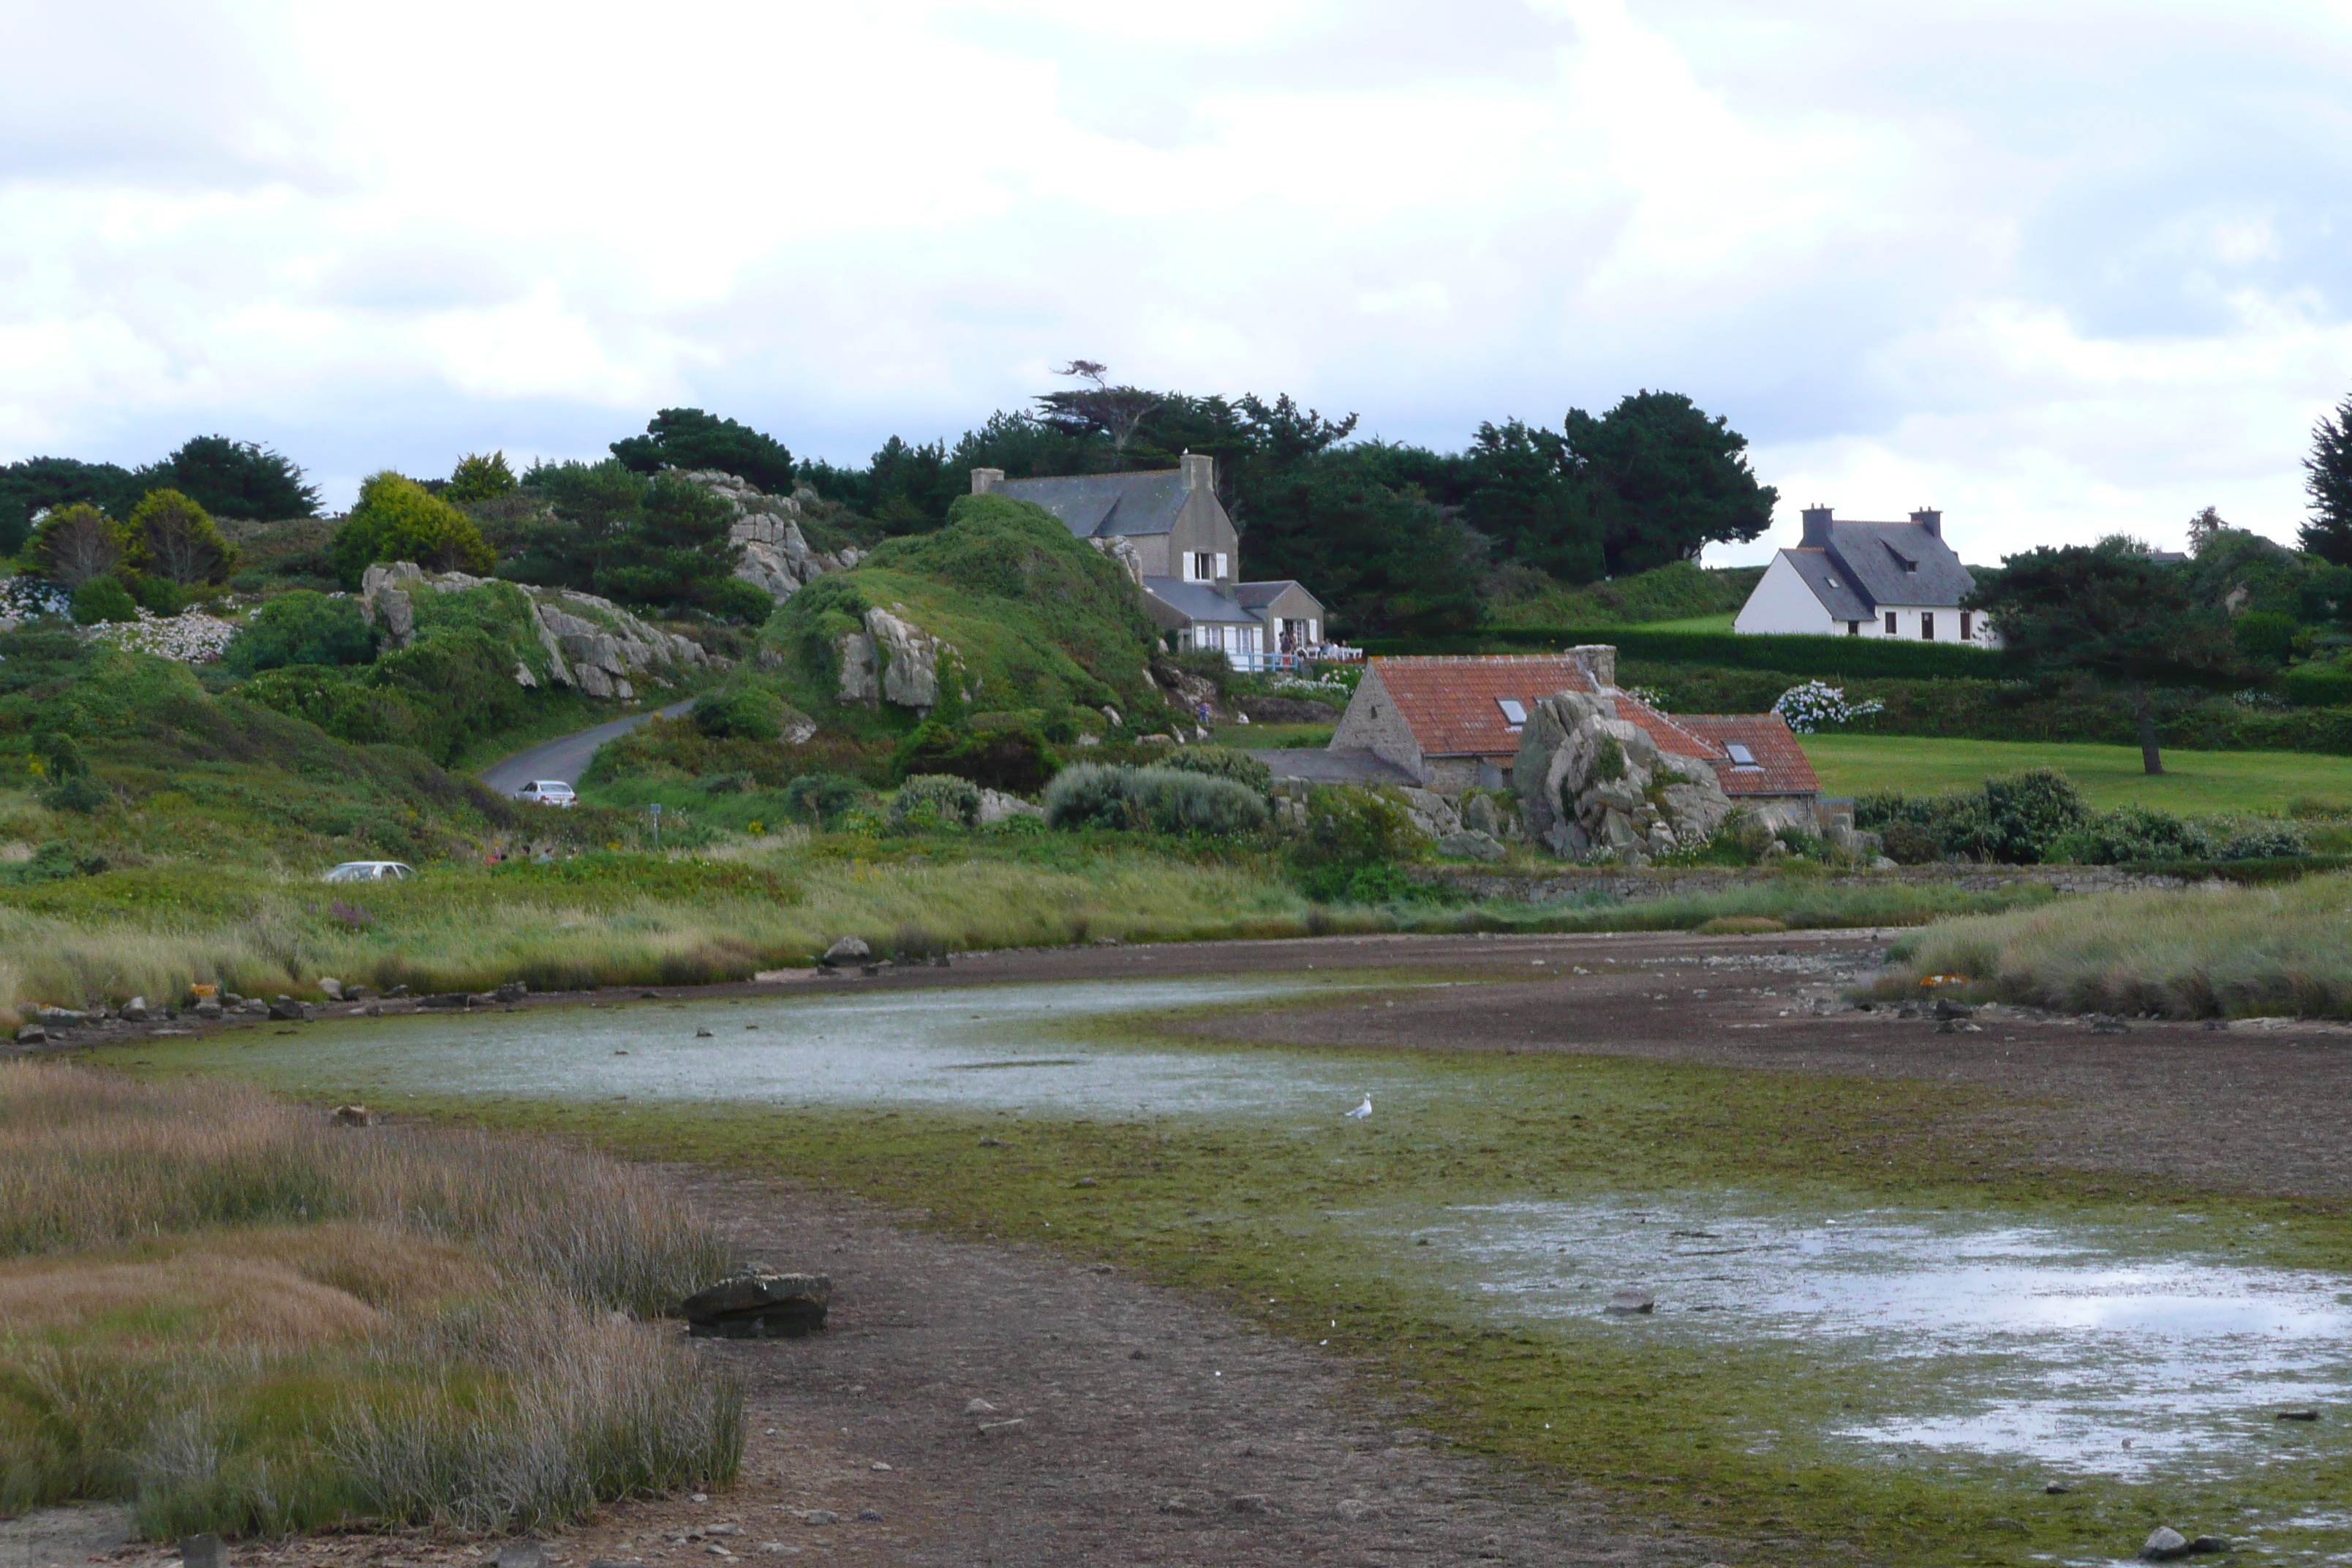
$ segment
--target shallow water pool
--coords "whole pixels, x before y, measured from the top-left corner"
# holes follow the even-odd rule
[[[1834,1434],[1890,1451],[1926,1449],[2024,1458],[2065,1472],[2118,1476],[2230,1470],[2269,1453],[2300,1458],[2338,1441],[2332,1429],[2277,1420],[2280,1409],[2341,1406],[2352,1394],[2352,1279],[2328,1273],[2245,1266],[2201,1248],[2190,1220],[2148,1230],[2021,1225],[1990,1215],[1874,1212],[1813,1217],[1681,1201],[1670,1205],[1525,1204],[1458,1209],[1412,1230],[1445,1251],[1490,1315],[1520,1321],[1603,1317],[1613,1331],[1689,1341],[1815,1346],[1824,1356],[1895,1367],[1904,1392],[1889,1408],[1859,1411]],[[1622,1289],[1653,1294],[1654,1312],[1611,1317],[1605,1303]]]
[[[235,1065],[259,1077],[395,1101],[403,1094],[593,1100],[688,1101],[836,1106],[910,1105],[1104,1115],[1181,1113],[1337,1114],[1366,1093],[1391,1099],[1407,1074],[1272,1049],[1119,1043],[1095,1024],[1110,1016],[1338,993],[1355,988],[1303,979],[1235,981],[1199,979],[823,992],[773,997],[349,1019],[232,1037]]]

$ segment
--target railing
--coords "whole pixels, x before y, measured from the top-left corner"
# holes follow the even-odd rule
[[[1301,652],[1287,653],[1250,650],[1226,650],[1225,656],[1236,670],[1250,673],[1281,673],[1304,671],[1318,664],[1360,661],[1365,656],[1361,649],[1337,645],[1324,645]]]

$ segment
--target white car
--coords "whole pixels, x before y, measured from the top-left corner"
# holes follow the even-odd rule
[[[388,861],[354,861],[339,864],[325,874],[324,880],[331,883],[405,879],[415,875],[414,868],[404,863]]]
[[[576,793],[569,783],[556,780],[535,780],[525,784],[515,795],[515,798],[524,801],[569,807],[576,803]]]

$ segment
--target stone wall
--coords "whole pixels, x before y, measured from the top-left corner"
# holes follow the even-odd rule
[[[1538,903],[1562,901],[1598,891],[1628,901],[1715,894],[1776,879],[1778,873],[1766,868],[1571,867],[1554,871],[1527,872],[1448,867],[1418,868],[1412,874],[1427,883],[1448,883],[1481,900]],[[2029,867],[1931,865],[1821,876],[1816,885],[1836,888],[1940,886],[1979,892],[2036,885],[2071,893],[2188,887],[2183,879],[2134,873],[2109,867],[2058,866]]]
[[[1372,666],[1362,678],[1328,745],[1334,750],[1369,751],[1420,779],[1426,779],[1422,752],[1411,728],[1386,690],[1378,666]]]

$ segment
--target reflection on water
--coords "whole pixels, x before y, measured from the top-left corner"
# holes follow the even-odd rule
[[[913,1105],[1083,1113],[1337,1113],[1367,1090],[1385,1096],[1400,1076],[1277,1051],[1226,1051],[1091,1042],[1075,1051],[1063,1025],[1107,1016],[1347,990],[1299,978],[1241,981],[1206,977],[1168,981],[1000,985],[893,991],[871,987],[759,998],[404,1016],[319,1023],[293,1035],[241,1036],[239,1065],[271,1077],[393,1097],[406,1093],[584,1100],[743,1101],[766,1104]]]
[[[2307,1448],[2311,1430],[2281,1434],[2278,1409],[2343,1402],[2352,1392],[2352,1296],[2339,1275],[2242,1266],[2193,1250],[2194,1237],[2154,1258],[2119,1237],[1948,1215],[1858,1214],[1840,1220],[1605,1205],[1507,1205],[1463,1210],[1416,1234],[1454,1248],[1494,1311],[1522,1320],[1594,1314],[1612,1290],[1635,1286],[1657,1297],[1654,1317],[1616,1320],[1625,1331],[1817,1344],[1824,1352],[1902,1363],[1908,1406],[1858,1419],[1841,1435],[1874,1443],[2020,1455],[2081,1470],[2124,1476],[2283,1441]]]

